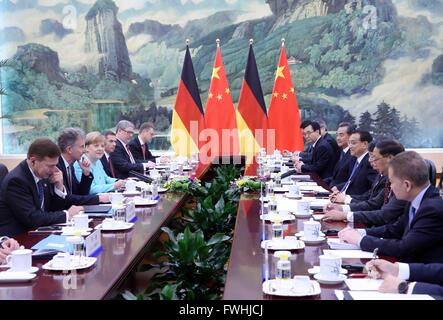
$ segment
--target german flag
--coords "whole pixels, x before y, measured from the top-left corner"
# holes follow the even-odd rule
[[[188,156],[192,153],[198,153],[200,148],[199,139],[200,132],[204,129],[204,121],[203,108],[196,79],[193,65],[188,45],[187,45],[181,77],[181,80],[178,89],[172,118],[171,143],[174,150],[177,155]]]
[[[240,146],[240,153],[246,156],[246,164],[245,175],[255,175],[255,166],[252,167],[254,156],[261,148],[266,146],[267,112],[255,57],[251,40],[246,67],[245,74],[238,104],[237,115],[237,123],[239,132]]]

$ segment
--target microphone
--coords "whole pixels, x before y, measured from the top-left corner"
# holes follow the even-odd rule
[[[129,174],[145,182],[150,183],[154,180],[153,179],[138,172],[132,170],[128,172],[130,173]]]
[[[283,179],[292,175],[296,174],[298,172],[294,169],[292,169],[281,175],[281,179]]]

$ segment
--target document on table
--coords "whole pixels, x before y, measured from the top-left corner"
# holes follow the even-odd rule
[[[320,192],[324,192],[329,193],[329,191],[320,186],[315,185],[301,185],[300,188],[301,191],[309,191]]]
[[[328,238],[327,242],[331,249],[338,250],[359,250],[359,247],[356,245],[344,242],[337,238]]]
[[[326,205],[330,203],[330,200],[328,199],[316,199],[308,201],[310,202],[310,206],[314,206],[321,207],[323,208]]]
[[[382,293],[375,291],[347,291],[353,300],[436,300],[429,295],[417,294],[402,294]],[[344,300],[344,295],[342,290],[335,290],[335,294],[338,300]]]
[[[323,250],[324,255],[325,254],[336,255],[341,257],[342,258],[358,258],[363,259],[361,258],[370,259],[374,256],[372,252],[367,252],[360,250],[326,250],[327,249]]]
[[[384,281],[381,279],[377,279],[366,278],[362,279],[346,279],[345,282],[349,289],[353,291],[377,291],[382,283]]]

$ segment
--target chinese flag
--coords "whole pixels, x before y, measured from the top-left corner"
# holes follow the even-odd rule
[[[196,80],[195,74],[189,48],[187,45],[180,83],[178,89],[172,118],[171,143],[176,154],[183,156],[188,156],[192,153],[199,153],[199,134],[204,128],[204,124],[203,109]]]
[[[300,115],[294,87],[292,81],[284,47],[283,44],[281,51],[279,62],[276,73],[274,86],[268,114],[268,129],[275,129],[275,149],[281,150],[298,151],[304,150],[303,138],[300,126]],[[274,151],[269,149],[272,143],[269,139],[268,134],[268,151]]]
[[[237,127],[236,116],[230,90],[226,76],[219,46],[217,47],[215,60],[211,78],[211,82],[208,94],[208,98],[205,110],[205,129],[201,138],[205,143],[200,150],[202,156],[207,156],[210,158],[220,155],[239,155],[239,147]]]
[[[245,171],[245,175],[255,175],[256,166],[252,165],[255,154],[265,145],[267,121],[267,112],[262,90],[257,66],[253,49],[251,44],[250,46],[246,68],[238,105],[237,114],[237,122],[239,131],[240,149],[240,153],[247,156],[246,161],[247,165]]]

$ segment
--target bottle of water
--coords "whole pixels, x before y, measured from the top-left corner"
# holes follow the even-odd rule
[[[282,187],[281,177],[280,173],[277,173],[274,179],[275,185],[275,187],[279,188]]]
[[[287,280],[291,279],[291,263],[289,260],[290,253],[283,251],[281,252],[276,252],[276,254],[279,258],[279,260],[276,267],[275,278],[281,280]]]
[[[158,197],[158,183],[157,179],[154,179],[151,184],[151,199],[154,200]]]

